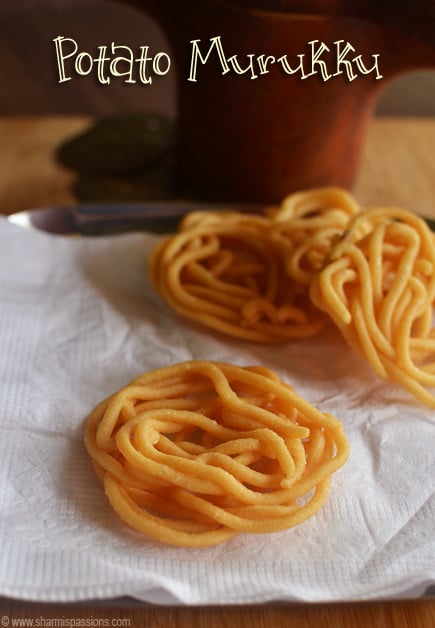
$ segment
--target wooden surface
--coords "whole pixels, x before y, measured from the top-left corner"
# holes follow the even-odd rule
[[[136,51],[141,44],[149,45],[152,54],[158,51],[168,51],[169,45],[160,28],[146,13],[119,1],[94,0],[4,0],[0,4],[0,23],[2,27],[0,41],[0,74],[4,88],[0,90],[0,115],[36,115],[70,114],[115,115],[120,112],[137,110],[160,111],[173,115],[176,110],[175,72],[171,72],[150,85],[130,84],[127,89],[123,82],[113,81],[110,87],[102,87],[88,76],[58,85],[52,38],[59,34],[77,38],[81,51],[93,51],[96,45],[109,43],[126,44]],[[386,86],[375,110],[381,115],[435,115],[435,71],[433,69],[404,74]]]
[[[435,625],[435,602],[424,601],[395,603],[387,602],[381,603],[325,605],[288,605],[210,608],[167,608],[144,606],[136,604],[104,605],[99,604],[85,605],[71,605],[28,603],[0,600],[0,621],[3,626],[8,626],[1,618],[8,617],[12,627],[14,619],[26,618],[39,621],[38,626],[51,625],[61,627],[64,619],[70,620],[70,625],[115,626],[126,628],[285,628],[430,628]],[[85,624],[86,618],[94,623]],[[33,625],[22,622],[21,625]],[[67,620],[63,625],[68,626]]]
[[[435,159],[433,151],[435,144],[435,118],[393,118],[383,117],[372,120],[366,140],[359,172],[353,190],[361,204],[380,204],[399,205],[426,215],[435,217]],[[90,125],[93,120],[89,117],[66,116],[48,117],[10,117],[0,118],[0,213],[7,214],[26,209],[62,203],[74,203],[74,197],[69,189],[75,175],[57,165],[53,152],[60,142]]]
[[[17,625],[16,620],[22,625],[56,626],[69,625],[141,626],[157,628],[190,628],[194,626],[212,628],[270,628],[283,628],[289,626],[293,628],[362,628],[367,626],[379,628],[428,628],[435,625],[435,600],[399,601],[386,601],[369,603],[265,605],[242,607],[182,608],[164,608],[123,601],[118,602],[75,604],[47,604],[0,599],[0,621],[2,626]],[[359,175],[353,191],[362,204],[389,204],[400,205],[435,218],[435,161],[433,157],[435,142],[435,119],[379,119],[373,121],[366,144]],[[70,190],[72,174],[58,167],[53,156],[53,150],[61,140],[77,132],[89,123],[89,119],[73,117],[41,118],[0,118],[0,212],[6,214],[38,206],[75,202]]]

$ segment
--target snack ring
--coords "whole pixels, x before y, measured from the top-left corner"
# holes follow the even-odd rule
[[[330,415],[320,412],[299,396],[272,371],[262,367],[240,367],[218,362],[190,361],[145,373],[97,406],[86,421],[85,443],[112,507],[128,525],[147,536],[168,544],[199,547],[218,544],[240,533],[261,533],[285,530],[300,523],[317,512],[327,498],[332,473],[341,467],[348,457],[349,447],[340,422]]]
[[[278,210],[272,217],[271,228],[273,235],[284,249],[285,266],[288,276],[295,282],[308,286],[315,272],[320,270],[331,245],[337,237],[341,236],[346,229],[349,219],[360,211],[360,207],[350,193],[341,188],[328,186],[292,193],[285,198]]]
[[[155,289],[176,312],[205,326],[235,337],[258,342],[271,343],[312,336],[323,326],[323,316],[312,306],[306,287],[291,280],[285,270],[281,245],[271,236],[269,219],[262,216],[220,211],[216,212],[193,212],[187,216],[176,233],[163,240],[154,250],[150,259],[150,276]]]
[[[344,236],[330,250],[327,261],[322,270],[314,276],[310,290],[311,297],[315,305],[330,316],[349,345],[366,359],[380,378],[399,383],[423,403],[435,408],[435,395],[429,389],[435,387],[435,330],[433,326],[433,305],[435,297],[435,238],[424,221],[416,215],[403,209],[387,208],[372,208],[358,214],[350,221]]]

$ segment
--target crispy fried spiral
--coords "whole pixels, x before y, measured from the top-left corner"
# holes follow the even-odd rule
[[[339,187],[322,187],[291,194],[285,198],[280,207],[273,217],[272,231],[284,249],[285,267],[288,275],[295,282],[305,285],[310,285],[313,274],[321,268],[326,255],[333,241],[344,232],[350,218],[361,209],[351,194]]]
[[[214,329],[236,337],[261,342],[276,342],[315,335],[323,325],[323,317],[312,305],[306,288],[291,280],[284,269],[282,247],[270,236],[270,220],[266,217],[229,212],[194,212],[186,217],[177,233],[162,241],[153,252],[150,261],[150,275],[154,286],[161,295],[178,313]]]
[[[348,457],[349,447],[340,422],[330,415],[318,411],[299,396],[272,371],[261,367],[240,367],[218,362],[190,361],[146,373],[98,405],[88,417],[85,434],[86,447],[103,482],[110,503],[124,521],[139,532],[165,543],[182,546],[204,546],[218,544],[241,532],[258,533],[286,530],[316,513],[327,497],[331,474],[341,467]]]
[[[331,248],[326,265],[313,279],[311,285],[311,297],[315,305],[327,313],[335,323],[350,346],[366,359],[380,378],[400,383],[426,405],[435,408],[435,395],[429,389],[435,387],[435,332],[433,326],[433,304],[435,296],[435,242],[433,234],[423,220],[408,211],[392,208],[373,208],[360,213],[351,220],[342,239]]]
[[[365,358],[382,379],[393,381],[405,387],[422,403],[434,408],[435,364],[435,331],[433,327],[433,306],[435,302],[435,237],[423,220],[411,211],[388,207],[361,209],[351,194],[340,188],[325,187],[294,193],[285,198],[280,207],[264,216],[217,212],[194,212],[185,218],[178,233],[163,241],[151,255],[150,270],[155,288],[177,312],[216,330],[244,339],[268,343],[312,336],[319,332],[325,321],[325,313],[338,326],[349,345]]]

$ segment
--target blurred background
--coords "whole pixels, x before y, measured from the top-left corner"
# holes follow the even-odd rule
[[[158,26],[143,12],[124,3],[101,0],[0,0],[0,115],[86,114],[100,116],[113,115],[127,111],[159,111],[172,117],[176,110],[174,71],[154,80],[152,85],[129,85],[117,80],[109,86],[100,85],[89,77],[77,77],[66,83],[58,84],[53,39],[60,35],[76,39],[80,50],[95,53],[96,46],[114,43],[136,49],[141,45],[150,45],[150,52],[170,51],[165,38]],[[434,71],[419,71],[404,75],[387,86],[377,107],[376,115],[435,116],[435,68]]]

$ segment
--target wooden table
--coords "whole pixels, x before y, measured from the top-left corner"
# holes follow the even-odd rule
[[[35,625],[143,626],[157,628],[190,628],[194,626],[213,628],[262,628],[291,626],[295,628],[347,628],[362,628],[367,626],[379,628],[428,628],[435,625],[435,600],[396,601],[332,604],[277,604],[239,607],[161,608],[123,600],[104,603],[48,604],[0,599],[0,621],[3,626],[14,625],[14,619],[33,620]],[[361,204],[389,204],[400,205],[435,218],[435,119],[376,119],[370,128],[359,174],[353,190]],[[75,202],[70,190],[73,175],[57,166],[52,151],[60,141],[85,127],[91,120],[80,117],[49,117],[45,118],[10,118],[0,120],[0,213],[8,214],[24,209],[40,206]]]
[[[363,204],[396,204],[435,218],[435,118],[380,118],[374,120],[369,130],[359,174],[353,190],[358,200]],[[56,162],[53,149],[64,139],[72,136],[90,124],[91,118],[70,116],[66,117],[40,117],[0,118],[0,213],[8,214],[25,209],[61,203],[74,203],[74,198],[70,190],[74,175],[60,167]]]

